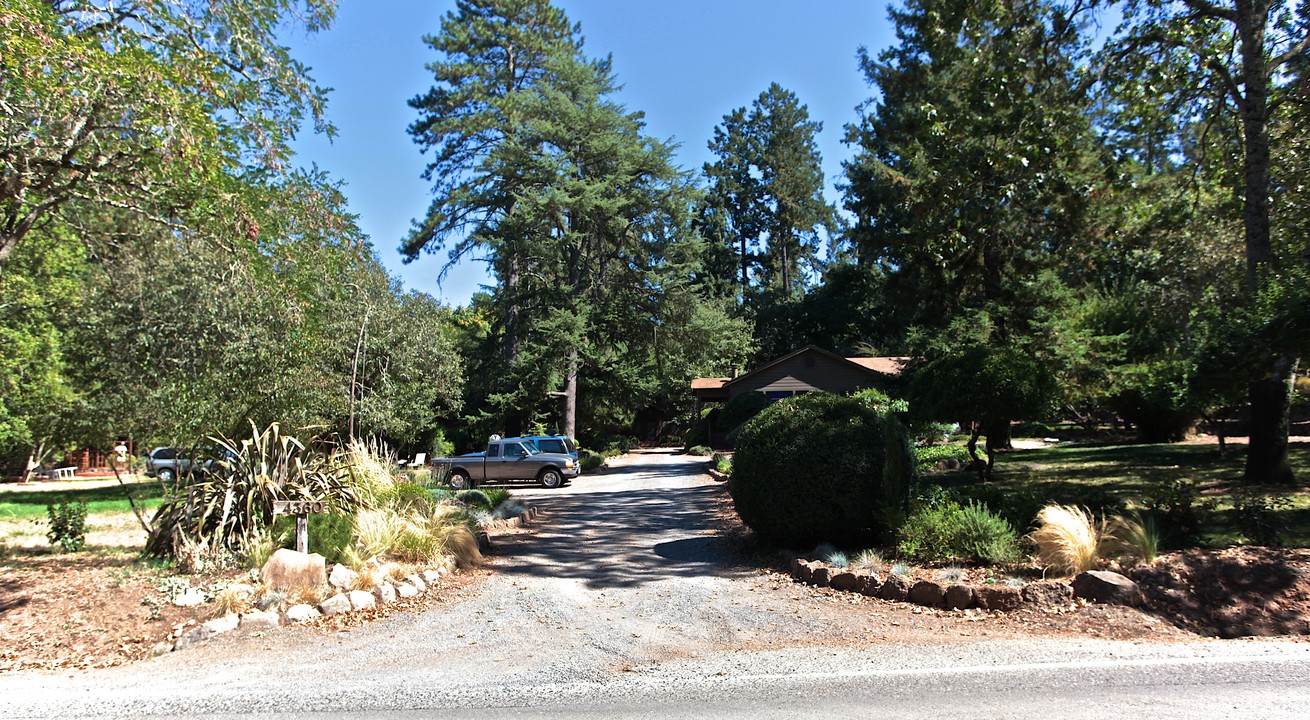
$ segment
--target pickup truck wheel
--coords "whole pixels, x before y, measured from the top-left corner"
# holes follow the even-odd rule
[[[543,487],[552,489],[560,487],[563,483],[563,478],[559,471],[551,468],[544,469],[538,478]]]
[[[472,486],[469,476],[461,472],[454,472],[450,478],[450,484],[451,488],[458,491],[459,490],[470,489]]]
[[[157,477],[161,482],[169,484],[173,483],[175,479],[175,471],[169,468],[163,468],[157,471]]]

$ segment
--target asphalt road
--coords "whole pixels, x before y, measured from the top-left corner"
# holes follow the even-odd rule
[[[1045,718],[1310,718],[1310,643],[1287,641],[1187,641],[1131,642],[1002,633],[961,637],[917,625],[911,610],[882,604],[850,607],[760,573],[748,562],[739,562],[731,539],[721,537],[711,518],[724,489],[699,472],[704,460],[652,451],[630,457],[614,472],[582,478],[561,491],[521,490],[545,511],[537,532],[503,539],[492,577],[460,601],[433,611],[400,613],[352,631],[329,635],[307,628],[283,628],[266,634],[234,632],[197,647],[126,667],[82,673],[17,673],[0,676],[0,717],[235,717],[240,716],[510,718],[820,717]]]

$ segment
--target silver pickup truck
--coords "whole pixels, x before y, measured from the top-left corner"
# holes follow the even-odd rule
[[[451,458],[440,458],[433,461],[434,471],[447,470],[451,487],[457,489],[472,488],[486,483],[537,482],[548,489],[562,486],[566,480],[580,475],[579,463],[568,454],[542,453],[531,443],[518,438],[501,439],[493,436],[485,452]]]

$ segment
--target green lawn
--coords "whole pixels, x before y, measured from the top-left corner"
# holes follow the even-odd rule
[[[44,519],[47,514],[47,504],[86,501],[88,514],[105,513],[131,513],[131,508],[120,485],[113,484],[95,488],[70,490],[40,489],[6,489],[0,493],[0,521],[8,519]],[[163,491],[162,486],[156,482],[129,483],[130,490],[139,507],[152,510],[160,505]]]
[[[1227,546],[1243,541],[1233,510],[1233,491],[1239,489],[1245,450],[1245,445],[1231,445],[1222,457],[1216,445],[1157,444],[1092,447],[1055,447],[1007,452],[998,456],[992,481],[980,484],[973,473],[926,474],[922,482],[955,489],[967,498],[981,499],[1021,528],[1027,526],[1043,503],[1054,502],[1086,506],[1100,513],[1142,507],[1148,499],[1163,497],[1167,484],[1181,480],[1197,481],[1200,492],[1196,503],[1200,521],[1199,543],[1210,546]],[[1302,484],[1291,492],[1284,488],[1256,488],[1252,490],[1286,496],[1292,506],[1275,514],[1284,527],[1283,545],[1310,547],[1310,444],[1292,445],[1290,460]]]

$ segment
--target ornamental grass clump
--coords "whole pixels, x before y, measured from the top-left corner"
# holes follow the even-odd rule
[[[1037,528],[1028,537],[1037,548],[1037,556],[1039,564],[1054,571],[1067,574],[1074,574],[1093,569],[1101,556],[1104,528],[1096,522],[1087,510],[1074,506],[1048,505],[1040,510],[1037,516]]]
[[[1162,535],[1153,516],[1137,513],[1129,515],[1121,515],[1113,517],[1106,525],[1106,541],[1109,548],[1114,554],[1133,558],[1144,564],[1153,564],[1158,557]]]

